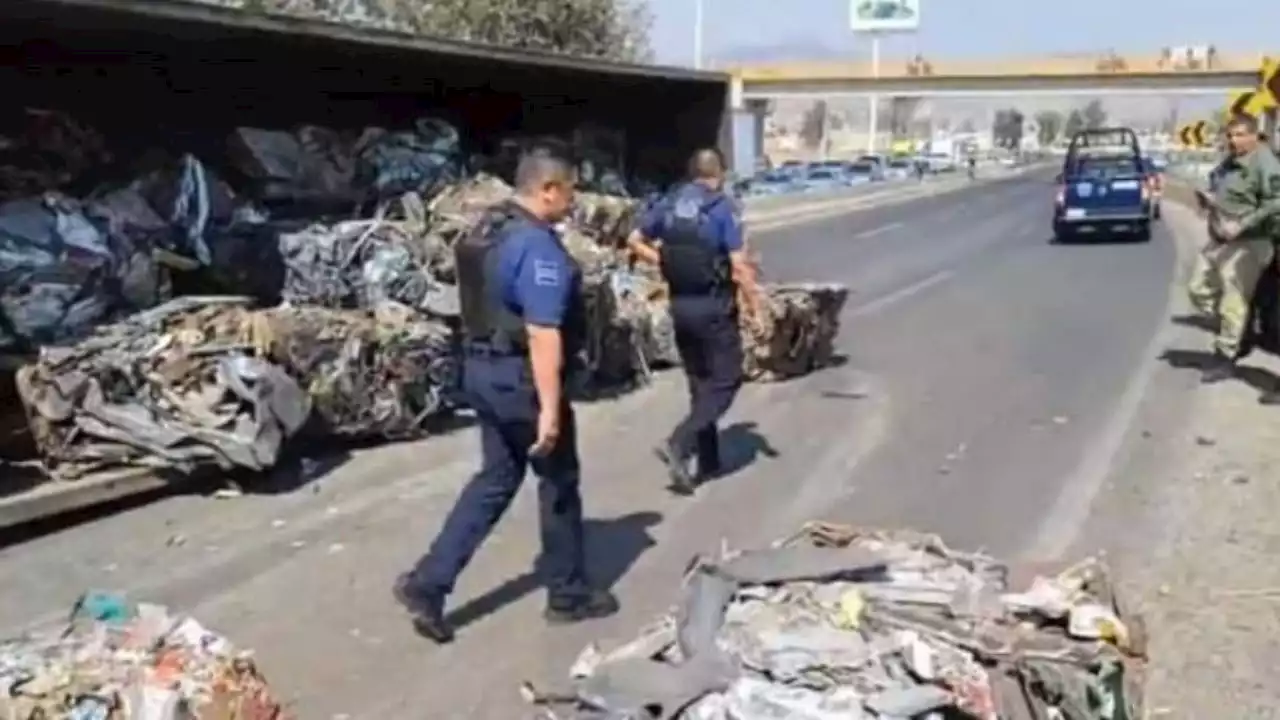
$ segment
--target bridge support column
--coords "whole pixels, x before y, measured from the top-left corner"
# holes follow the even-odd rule
[[[739,155],[742,167],[737,171],[741,174],[752,174],[762,163],[764,156],[764,143],[766,120],[772,110],[770,101],[753,99],[744,101],[742,111],[747,117],[745,124],[748,136],[742,139],[745,146],[743,153]]]

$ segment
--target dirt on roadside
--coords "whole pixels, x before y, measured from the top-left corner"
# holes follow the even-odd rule
[[[1280,659],[1280,523],[1276,522],[1280,503],[1280,408],[1259,405],[1258,394],[1280,381],[1280,359],[1257,352],[1244,360],[1238,380],[1211,386],[1200,386],[1197,371],[1208,358],[1209,332],[1190,318],[1190,307],[1180,292],[1173,322],[1166,334],[1161,363],[1135,433],[1134,446],[1095,505],[1095,515],[1080,545],[1105,546],[1132,596],[1140,599],[1150,633],[1152,655],[1146,704],[1149,718],[1280,719],[1280,684],[1274,675]],[[1204,240],[1202,221],[1182,204],[1168,203],[1165,216],[1188,259]]]

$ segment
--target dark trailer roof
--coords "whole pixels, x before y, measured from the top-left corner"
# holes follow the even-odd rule
[[[696,146],[716,143],[723,137],[729,80],[725,74],[626,64],[442,40],[320,21],[268,15],[176,0],[0,0],[0,82],[8,108],[31,106],[63,109],[112,131],[147,138],[205,135],[209,140],[237,125],[284,127],[306,122],[350,129],[368,124],[403,125],[420,115],[442,115],[458,122],[469,139],[480,145],[508,133],[565,133],[586,122],[626,131],[630,164],[645,174],[678,172],[682,157]]]

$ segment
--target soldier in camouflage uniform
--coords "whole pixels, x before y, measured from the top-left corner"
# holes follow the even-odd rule
[[[1219,323],[1214,345],[1214,359],[1201,379],[1208,384],[1232,378],[1245,333],[1251,299],[1259,277],[1275,255],[1274,235],[1280,226],[1280,162],[1268,147],[1259,144],[1257,122],[1252,116],[1237,116],[1227,125],[1227,138],[1230,152],[1214,171],[1210,193],[1200,192],[1201,203],[1209,212],[1209,241],[1198,255],[1188,289],[1192,304],[1202,313]]]

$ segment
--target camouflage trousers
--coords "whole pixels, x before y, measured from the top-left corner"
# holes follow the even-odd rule
[[[1234,357],[1238,354],[1246,329],[1253,292],[1264,269],[1274,258],[1274,246],[1272,240],[1263,238],[1220,243],[1212,240],[1196,255],[1194,267],[1188,283],[1188,295],[1195,308],[1205,315],[1218,321],[1219,327],[1214,344],[1215,351],[1228,357]]]

